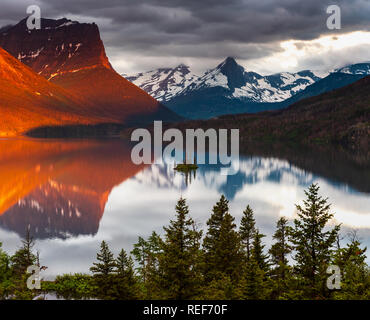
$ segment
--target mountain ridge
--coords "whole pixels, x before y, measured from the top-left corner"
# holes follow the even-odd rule
[[[362,153],[367,157],[370,144],[370,104],[370,74],[353,83],[324,93],[295,102],[287,108],[278,110],[252,114],[247,113],[221,116],[217,118],[206,120],[194,120],[186,125],[205,129],[210,128],[238,128],[240,132],[240,144],[246,148],[256,145],[265,145],[270,146],[279,145],[285,142],[295,145],[318,146],[335,145],[350,151]],[[184,127],[180,125],[180,130]]]
[[[264,76],[252,71],[247,71],[240,65],[236,61],[233,57],[227,57],[225,60],[218,64],[215,68],[207,70],[203,75],[193,77],[194,80],[183,90],[178,92],[178,94],[184,94],[184,92],[209,87],[219,86],[231,90],[231,96],[234,92],[234,97],[243,97],[243,93],[241,91],[245,90],[244,94],[249,92],[249,96],[244,96],[244,98],[250,98],[250,101],[259,102],[281,101],[290,96],[283,93],[278,93],[282,96],[269,99],[266,97],[262,97],[258,99],[258,97],[251,95],[253,88],[241,88],[248,83],[255,82],[262,79],[277,86],[297,91],[303,88],[303,85],[307,85],[311,84],[315,81],[322,78],[329,73],[320,73],[316,71],[304,70],[295,73],[283,72]],[[161,68],[147,72],[149,73],[158,72],[165,70],[168,72],[177,68],[182,65],[180,65],[172,69],[170,68]],[[138,84],[138,76],[132,75],[127,78],[137,84]],[[187,70],[191,73],[190,67],[186,66]],[[138,75],[142,76],[147,73],[139,73]],[[150,88],[149,87],[147,92],[151,93]],[[298,79],[291,79],[295,76]],[[235,89],[243,89],[239,90],[235,91]],[[162,79],[158,78],[159,82]]]
[[[63,18],[58,20],[48,19],[41,19],[41,30],[27,30],[25,18],[17,24],[0,33],[0,46],[44,78],[64,89],[65,91],[83,101],[87,110],[93,114],[97,114],[113,123],[119,122],[123,125],[130,126],[138,124],[144,124],[154,120],[173,121],[178,121],[182,119],[153,98],[145,92],[118,74],[112,67],[106,55],[104,45],[100,37],[98,26],[94,23],[81,23]]]
[[[341,84],[345,85],[359,79],[354,76],[351,81],[343,82],[338,78],[333,77],[333,83],[322,88],[313,90],[309,87],[332,74],[341,72],[353,75],[363,75],[370,74],[370,63],[362,63],[351,65],[325,72],[314,70],[303,70],[295,73],[283,72],[263,76],[255,72],[246,70],[231,57],[227,57],[225,60],[212,69],[207,70],[203,75],[194,80],[184,88],[169,88],[176,94],[167,99],[164,93],[158,98],[169,108],[185,117],[192,119],[205,119],[230,113],[257,112],[283,108],[312,92],[322,93],[324,88],[329,89],[338,88]],[[134,75],[128,78],[152,95],[150,87],[142,86]],[[158,76],[158,83],[152,81],[152,86],[162,87]],[[190,73],[191,68],[187,67]]]
[[[199,77],[191,72],[189,67],[183,64],[181,64],[173,68],[161,68],[143,73],[139,73],[135,75],[131,75],[126,76],[127,80],[134,83],[152,96],[156,99],[163,102],[169,100],[178,94],[181,90],[186,88],[193,80]]]

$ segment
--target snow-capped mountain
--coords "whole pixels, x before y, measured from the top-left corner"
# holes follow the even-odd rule
[[[127,75],[123,75],[127,79],[144,90],[156,99],[163,102],[168,101],[180,93],[199,77],[191,72],[189,67],[183,64],[181,64],[174,68],[162,68],[143,73],[139,73],[131,76]]]
[[[228,57],[220,64],[215,68],[208,71],[202,76],[188,86],[181,94],[197,90],[201,90],[206,88],[219,87],[225,88],[229,93],[228,97],[231,99],[235,98],[255,102],[279,102],[289,98],[296,93],[304,89],[309,85],[326,76],[327,74],[307,70],[296,73],[290,73],[286,72],[267,76],[263,76],[254,72],[247,71],[240,65],[236,62],[234,58]]]
[[[368,63],[360,63],[346,66],[335,70],[335,72],[337,72],[351,74],[369,75],[370,73],[370,62],[366,62]]]
[[[294,94],[302,90],[307,86],[328,75],[328,73],[323,73],[311,71],[303,71],[296,73],[290,73],[286,72],[267,76],[263,76],[254,72],[248,72],[232,58],[228,57],[220,64],[215,68],[207,71],[202,76],[198,76],[191,71],[189,67],[182,64],[174,68],[163,68],[125,77],[130,81],[144,90],[157,99],[164,102],[168,101],[177,96],[198,90],[215,87],[222,87],[229,91],[229,98],[245,99],[256,102],[277,102],[282,101],[290,97]]]
[[[370,74],[370,63],[360,63],[333,70],[329,72],[306,70],[294,73],[285,72],[264,76],[252,71],[247,71],[232,58],[228,57],[215,68],[207,71],[202,75],[198,77],[188,67],[181,65],[173,69],[168,68],[155,70],[129,77],[128,79],[173,110],[183,116],[194,119],[201,118],[208,118],[225,114],[248,112],[255,112],[282,108],[287,106],[287,102],[295,102],[294,96],[299,93],[304,98],[315,92],[323,92],[337,88],[343,85],[351,83],[351,78],[344,82],[336,77],[332,77],[331,81],[338,81],[331,85],[326,83],[324,89],[316,88],[306,94],[302,94],[308,87],[333,73],[346,73],[350,75],[365,75]],[[358,80],[358,77],[354,77],[352,82]]]

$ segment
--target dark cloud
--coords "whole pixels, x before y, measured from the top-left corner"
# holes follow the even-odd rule
[[[278,42],[287,39],[306,40],[314,39],[324,34],[336,34],[337,31],[328,30],[326,26],[327,17],[326,8],[332,4],[338,4],[342,12],[342,33],[357,30],[369,30],[370,0],[344,0],[340,1],[324,0],[312,0],[308,1],[296,0],[161,0],[19,0],[1,0],[0,25],[14,23],[24,17],[27,5],[34,4],[40,5],[44,17],[67,17],[87,21],[95,21],[99,26],[105,43],[109,52],[130,52],[142,57],[164,56],[183,57],[209,57],[221,59],[225,56],[233,55],[243,59],[254,58],[257,53],[262,57],[279,50]],[[255,45],[254,50],[249,44]]]

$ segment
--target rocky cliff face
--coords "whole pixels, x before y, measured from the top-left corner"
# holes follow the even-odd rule
[[[86,108],[86,104],[82,102],[69,92],[58,86],[48,81],[17,60],[4,50],[0,48],[0,137],[13,136],[26,133],[29,130],[37,127],[51,125],[55,126],[77,124],[94,124],[109,121],[93,114]]]
[[[98,28],[96,24],[82,24],[65,19],[56,20],[46,19],[42,20],[42,30],[28,30],[25,19],[16,25],[0,35],[0,47],[2,47],[19,60],[30,67],[37,73],[49,80],[53,78],[69,72],[75,72],[83,68],[93,68],[99,66],[103,66],[109,69],[112,69],[105,53],[104,47],[100,37]]]
[[[51,82],[59,86],[80,100],[91,114],[114,122],[118,121],[127,125],[155,120],[177,120],[180,118],[170,111],[145,92],[115,72],[109,62],[96,24],[79,23],[65,19],[56,20],[42,19],[40,30],[27,30],[25,19],[16,25],[0,33],[0,46],[34,71]]]

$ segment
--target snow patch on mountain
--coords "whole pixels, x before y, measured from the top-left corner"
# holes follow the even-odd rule
[[[207,73],[195,83],[196,85],[192,88],[194,89],[198,89],[204,87],[210,87],[219,86],[221,87],[228,88],[228,78],[224,75],[214,70],[212,70]]]
[[[343,73],[352,74],[369,75],[370,73],[370,62],[366,63],[360,63],[346,66],[335,70],[335,72],[339,72]]]
[[[36,59],[44,49],[44,47],[41,48],[35,51],[30,51],[29,54],[19,53],[17,59],[21,61],[24,59]]]
[[[162,68],[155,70],[150,71],[143,73],[139,73],[135,75],[122,75],[130,81],[141,88],[148,93],[153,97],[158,100],[163,101],[167,101],[180,93],[183,89],[187,87],[192,83],[199,77],[192,72],[191,72],[189,67],[183,64],[181,64],[174,68]]]

